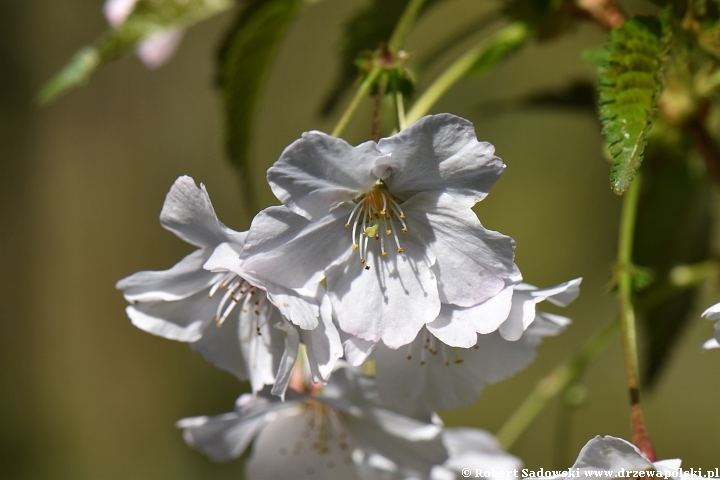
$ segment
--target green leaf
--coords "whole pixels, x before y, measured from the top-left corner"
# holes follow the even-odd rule
[[[646,138],[657,103],[658,94],[662,86],[661,72],[664,65],[664,58],[669,35],[659,19],[642,17],[630,20],[617,29],[611,32],[609,44],[604,49],[605,57],[600,67],[599,90],[600,118],[609,152],[612,159],[611,178],[611,187],[616,194],[621,195],[628,189],[642,161]]]
[[[637,264],[651,268],[659,279],[671,279],[677,265],[700,263],[710,257],[710,236],[713,198],[712,183],[704,173],[702,168],[688,161],[690,143],[685,139],[673,139],[674,132],[663,131],[653,135],[653,139],[660,135],[674,140],[659,144],[651,139],[647,152],[648,162],[644,168],[643,185],[638,212],[633,257]],[[665,280],[638,293],[638,316],[645,333],[643,380],[649,386],[658,380],[683,331],[697,316],[693,308],[699,287],[695,284],[692,288],[670,287]]]
[[[39,103],[46,103],[72,87],[79,85],[86,81],[95,70],[104,63],[118,57],[130,50],[139,42],[155,33],[169,29],[183,29],[231,8],[234,4],[234,0],[138,0],[128,18],[117,28],[107,31],[93,45],[82,48],[59,73],[42,88],[38,95]]]
[[[522,22],[514,22],[495,35],[485,45],[482,53],[468,71],[468,75],[480,75],[486,73],[519,49],[526,44],[530,37],[530,30],[526,24]]]
[[[254,190],[249,179],[248,151],[252,140],[252,131],[253,121],[274,56],[287,29],[304,3],[300,0],[257,0],[242,12],[220,51],[219,58],[219,83],[223,94],[226,123],[226,146],[230,160],[240,172],[244,186],[242,194],[251,208],[254,204]]]

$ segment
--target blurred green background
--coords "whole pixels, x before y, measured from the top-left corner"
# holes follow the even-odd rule
[[[218,465],[186,447],[173,423],[181,417],[226,412],[246,386],[207,365],[185,345],[150,336],[132,326],[124,313],[125,302],[113,284],[139,269],[166,269],[193,249],[159,226],[158,217],[165,194],[176,177],[187,173],[206,185],[220,218],[234,229],[246,229],[253,214],[240,201],[238,178],[224,158],[221,104],[213,83],[215,50],[232,15],[222,15],[189,31],[171,62],[157,71],[149,72],[132,56],[101,69],[88,85],[39,110],[33,104],[34,93],[79,48],[106,29],[99,0],[30,1],[0,1],[0,310],[2,317],[0,341],[0,478],[241,478],[241,461]],[[485,225],[517,239],[516,259],[527,282],[546,287],[582,275],[582,296],[566,310],[545,308],[571,317],[575,323],[561,336],[544,342],[537,363],[508,381],[488,388],[475,407],[441,414],[449,426],[471,425],[495,432],[546,372],[579,349],[581,344],[616,314],[616,301],[607,291],[615,249],[620,201],[608,188],[608,166],[602,156],[599,126],[592,114],[569,110],[514,110],[500,113],[486,105],[561,86],[577,79],[595,79],[594,69],[579,60],[582,49],[603,44],[604,34],[594,25],[583,25],[556,41],[531,46],[483,79],[462,81],[433,109],[462,115],[475,123],[479,138],[493,143],[508,167],[491,194],[476,210]],[[330,130],[336,117],[322,120],[317,113],[337,71],[338,42],[343,23],[362,0],[326,0],[305,9],[283,42],[261,105],[252,152],[259,205],[277,204],[264,181],[264,171],[288,144],[308,129]],[[646,421],[660,458],[682,457],[684,467],[720,467],[720,351],[701,353],[700,344],[712,335],[712,324],[698,317],[704,308],[720,300],[720,287],[709,281],[696,308],[697,320],[687,329],[658,387],[645,395]],[[629,415],[618,339],[591,366],[584,378],[588,394],[586,404],[571,413],[570,423],[558,431],[558,405],[553,403],[512,450],[531,468],[555,467],[557,437],[568,438],[567,467],[585,442],[598,433],[630,438]],[[449,0],[423,17],[408,39],[407,51],[426,51],[487,12],[491,2]],[[367,102],[345,136],[356,143],[369,137],[371,104]],[[420,78],[420,89],[438,72],[435,68]]]

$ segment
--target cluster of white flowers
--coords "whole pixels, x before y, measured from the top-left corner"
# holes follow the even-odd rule
[[[477,399],[485,384],[505,379],[531,363],[541,338],[561,332],[569,319],[535,310],[543,299],[564,307],[578,295],[580,278],[545,290],[524,283],[513,260],[515,243],[510,237],[485,229],[470,208],[485,197],[505,167],[489,143],[477,141],[472,123],[455,116],[444,114],[425,117],[392,137],[354,147],[339,138],[311,131],[285,149],[266,177],[282,205],[265,209],[256,216],[248,232],[235,232],[218,221],[205,189],[188,177],[179,177],[168,194],[160,218],[163,226],[199,249],[168,270],[137,273],[117,283],[131,305],[126,310],[134,325],[151,333],[188,343],[214,365],[250,382],[253,393],[239,398],[233,414],[181,420],[187,442],[218,460],[239,456],[255,437],[254,453],[247,466],[248,478],[324,478],[331,469],[333,478],[454,478],[457,455],[483,469],[494,463],[516,466],[517,460],[498,450],[484,432],[444,430],[433,410],[467,406]],[[309,380],[299,383],[292,380],[301,343],[305,347]],[[370,358],[374,361],[375,378],[362,377],[356,370]]]

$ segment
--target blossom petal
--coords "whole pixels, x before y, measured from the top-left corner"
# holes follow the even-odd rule
[[[343,140],[317,131],[303,133],[302,137],[287,147],[278,160],[267,172],[267,179],[276,197],[287,207],[294,212],[313,221],[324,216],[340,203],[350,201],[359,194],[369,190],[377,179],[371,175],[372,166],[378,157],[384,156],[377,148],[374,142],[367,142],[354,147]]]
[[[203,250],[196,250],[185,257],[171,268],[163,271],[141,271],[122,279],[116,284],[116,288],[122,290],[125,298],[128,302],[143,301],[173,301],[182,299],[209,288],[219,277],[218,275],[207,271],[202,268],[207,256],[207,252]]]
[[[136,327],[156,335],[173,340],[188,342],[193,342],[199,340],[205,329],[214,319],[217,305],[216,301],[209,300],[203,291],[185,299],[173,302],[140,302],[126,308],[126,313]]]
[[[478,305],[467,308],[463,308],[448,304],[443,304],[438,318],[427,325],[428,330],[441,341],[450,346],[466,348],[471,347],[477,343],[477,333],[487,334],[497,330],[508,316],[512,305],[513,287],[509,286],[493,297]]]
[[[431,269],[434,258],[414,237],[405,237],[402,255],[390,248],[387,256],[382,256],[373,248],[368,248],[365,265],[354,259],[327,270],[328,292],[341,330],[367,341],[376,342],[382,339],[389,347],[396,348],[411,342],[423,325],[436,319],[440,309],[440,302],[435,275]]]
[[[179,29],[167,29],[153,34],[139,43],[136,49],[136,53],[147,68],[152,69],[160,68],[170,58],[177,48],[183,36],[183,30]]]
[[[176,426],[183,429],[183,439],[191,446],[201,451],[217,461],[226,461],[240,456],[255,436],[266,423],[274,417],[276,411],[296,406],[290,402],[284,403],[269,403],[265,398],[258,398],[249,394],[244,394],[238,400],[239,411],[215,416],[205,416],[186,418],[177,421]]]
[[[720,303],[718,303],[708,308],[703,312],[702,316],[710,320],[716,320],[720,319]]]
[[[449,452],[449,458],[443,466],[460,474],[466,468],[488,471],[497,471],[501,476],[487,478],[507,478],[504,473],[522,467],[522,461],[518,458],[503,451],[499,447],[495,438],[487,432],[472,428],[454,428],[443,431],[443,442]]]
[[[320,321],[316,329],[308,330],[300,330],[300,338],[307,348],[307,355],[314,381],[317,382],[327,381],[337,362],[343,356],[343,347],[341,342],[339,333],[332,321],[332,309],[329,298],[325,295],[323,295],[320,311]]]
[[[364,363],[365,361],[372,352],[376,344],[376,342],[367,341],[346,333],[340,329],[339,332],[344,351],[345,360],[352,366],[358,366]]]
[[[247,312],[241,310],[239,316],[239,332],[240,340],[243,345],[243,353],[248,371],[248,375],[253,393],[263,389],[264,385],[274,385],[279,365],[286,351],[286,332],[274,327],[283,321],[281,316],[275,308],[267,308],[257,310],[259,314],[249,308]]]
[[[507,282],[514,282],[519,275],[519,270],[513,262],[515,242],[511,238],[483,227],[472,210],[464,206],[450,195],[443,193],[436,194],[420,193],[401,206],[406,210],[408,228],[418,229],[420,235],[436,256],[437,260],[434,268],[437,274],[441,301],[464,307],[476,305],[496,295],[505,287]]]
[[[368,421],[363,415],[358,418],[346,415],[345,420],[351,433],[353,442],[365,452],[378,453],[394,462],[399,470],[413,474],[410,478],[428,478],[433,465],[442,464],[447,458],[447,452],[442,443],[441,435],[437,434],[432,438],[426,439],[408,439],[388,433],[388,429],[402,432],[400,424],[393,428],[393,423],[399,421],[404,426],[409,418],[399,415],[388,415],[383,418],[384,424],[380,425]]]
[[[240,257],[242,262],[241,267],[246,276],[250,276],[258,282],[264,280],[275,285],[291,288],[302,288],[309,284],[318,284],[325,275],[324,270],[331,265],[348,257],[351,253],[351,240],[347,238],[349,234],[344,226],[349,212],[341,208],[316,222],[311,222],[283,207],[270,207],[259,213],[253,221]]]
[[[312,429],[312,415],[309,411],[300,415],[279,417],[270,423],[258,434],[253,446],[252,454],[246,464],[245,470],[246,478],[275,480],[280,479],[306,479],[331,478],[352,480],[357,478],[352,455],[352,449],[343,446],[337,435],[321,438],[320,429]]]
[[[219,244],[228,241],[233,241],[242,244],[246,233],[235,232],[223,225],[217,218],[204,185],[197,187],[193,179],[187,176],[181,176],[176,180],[166,197],[160,217],[161,225],[187,242],[196,246],[213,248]]]
[[[445,191],[457,196],[467,197],[473,203],[483,199],[500,176],[504,168],[502,161],[494,155],[494,147],[486,142],[478,142],[472,123],[459,117],[448,114],[438,114],[424,117],[392,137],[381,139],[378,144],[379,150],[389,156],[378,160],[375,167],[377,175],[385,169],[392,172],[385,181],[393,194],[404,200],[419,192]]]
[[[280,322],[275,325],[275,328],[280,329],[285,335],[285,347],[278,365],[278,369],[271,392],[274,395],[280,396],[284,400],[285,393],[294,367],[296,362],[299,349],[300,337],[297,328],[292,325],[288,322]]]
[[[202,338],[190,344],[191,349],[200,353],[206,361],[218,368],[232,374],[241,380],[247,380],[249,375],[240,338],[239,328],[239,316],[235,314],[228,317],[219,329],[213,325],[208,325],[203,333]]]
[[[616,471],[622,468],[629,470],[640,470],[653,469],[653,465],[647,458],[643,456],[639,449],[629,442],[622,439],[610,436],[596,436],[583,447],[573,468],[581,471],[592,470],[609,470]]]

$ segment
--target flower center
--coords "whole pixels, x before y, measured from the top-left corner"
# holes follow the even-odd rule
[[[405,215],[398,203],[393,199],[382,181],[378,181],[371,191],[356,198],[356,204],[351,213],[345,226],[347,228],[352,227],[352,249],[358,251],[361,264],[365,264],[368,246],[371,237],[380,242],[381,256],[387,256],[386,243],[391,242],[384,237],[392,237],[399,253],[403,252],[397,232],[398,223],[402,233],[407,233],[408,229],[405,220]],[[366,265],[366,269],[371,268]]]
[[[267,296],[264,291],[256,288],[236,274],[229,272],[222,276],[213,284],[208,293],[208,298],[212,298],[220,290],[226,290],[217,307],[215,319],[216,325],[219,329],[237,305],[241,303],[242,312],[248,313],[252,308],[256,318],[259,318],[266,308],[272,308],[272,305],[266,303]],[[263,325],[256,321],[255,329],[258,335],[261,335],[261,328]],[[263,318],[268,318],[270,315],[263,315]]]

